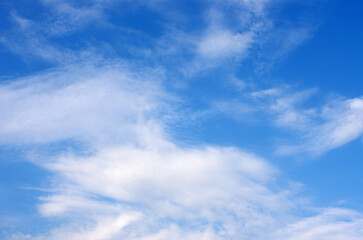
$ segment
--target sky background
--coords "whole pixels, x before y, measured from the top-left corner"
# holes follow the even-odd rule
[[[363,2],[332,0],[185,0],[181,1],[163,0],[91,0],[87,1],[61,0],[4,0],[0,5],[0,238],[7,240],[162,240],[171,239],[195,240],[245,239],[252,240],[359,240],[363,238],[363,78]]]

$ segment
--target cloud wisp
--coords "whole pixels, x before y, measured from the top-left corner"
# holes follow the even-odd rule
[[[302,134],[302,143],[295,146],[283,147],[279,150],[282,153],[295,154],[305,152],[317,156],[334,149],[342,146],[362,136],[363,132],[362,98],[358,98],[346,99],[338,98],[327,103],[322,106],[310,107],[311,108],[304,107],[304,103],[318,90],[312,89],[310,90],[302,91],[285,96],[281,95],[276,98],[271,105],[272,112],[276,115],[276,123],[281,127],[287,127]]]
[[[239,97],[229,100],[217,101],[211,104],[211,113],[222,113],[226,115],[240,120],[252,118],[258,122],[260,118],[267,116],[272,120],[268,123],[275,127],[282,128],[299,136],[295,138],[295,144],[290,142],[290,145],[277,145],[277,154],[297,155],[306,153],[316,157],[334,149],[345,145],[361,137],[363,133],[362,101],[362,97],[358,97],[349,99],[338,96],[334,99],[330,99],[321,105],[315,104],[311,104],[311,99],[317,95],[319,90],[314,88],[303,90],[294,90],[290,86],[283,86],[254,91],[245,86],[240,90],[238,90]]]

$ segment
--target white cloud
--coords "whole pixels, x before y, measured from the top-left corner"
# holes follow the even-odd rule
[[[20,28],[25,29],[29,28],[33,23],[31,20],[24,18],[18,15],[17,13],[13,12],[12,11],[11,16],[12,20],[16,22],[20,27]]]
[[[53,233],[53,236],[60,236],[55,239],[64,239],[64,238],[72,240],[97,240],[112,239],[114,235],[118,233],[126,226],[139,219],[141,215],[134,213],[136,214],[124,214],[119,216],[115,218],[103,218],[99,219],[97,225],[90,231],[85,231],[73,233],[61,232],[57,233],[57,232]]]
[[[318,155],[344,145],[360,137],[363,133],[363,98],[343,99],[332,100],[323,106],[315,106],[308,108],[306,106],[306,101],[317,92],[317,88],[293,93],[288,93],[287,89],[277,88],[273,88],[261,91],[253,92],[250,94],[259,101],[264,101],[265,106],[261,110],[270,112],[274,114],[277,125],[281,127],[287,127],[291,130],[297,130],[302,137],[299,139],[303,142],[294,146],[284,146],[278,150],[280,153],[291,154],[298,154],[302,152],[306,152],[314,155]]]
[[[68,152],[48,157],[37,154],[32,157],[32,162],[50,171],[53,175],[49,191],[40,200],[39,211],[44,217],[64,219],[65,225],[55,227],[42,235],[26,238],[33,239],[104,239],[112,239],[123,236],[127,239],[164,239],[168,238],[185,239],[199,237],[203,239],[221,239],[238,236],[252,236],[278,225],[284,219],[283,215],[293,207],[288,191],[279,190],[275,185],[276,169],[260,157],[235,148],[205,147],[181,147],[171,141],[164,131],[163,111],[171,109],[162,103],[167,98],[158,82],[149,74],[133,74],[117,64],[102,69],[86,66],[51,71],[2,85],[0,89],[3,117],[0,121],[0,138],[3,144],[43,144],[71,138],[91,144],[91,151],[84,155]],[[137,220],[125,223],[118,218],[128,214],[139,216]],[[281,218],[275,219],[275,214],[282,214]]]
[[[32,161],[53,174],[48,193],[40,199],[39,210],[44,217],[62,219],[64,223],[38,235],[7,235],[8,239],[54,240],[67,239],[92,239],[96,240],[129,239],[229,239],[233,238],[266,239],[276,236],[280,239],[303,239],[307,236],[323,239],[339,236],[354,240],[362,234],[357,230],[362,218],[358,215],[354,219],[349,215],[348,222],[341,222],[341,212],[324,223],[325,215],[304,219],[294,216],[294,208],[304,208],[288,189],[282,190],[277,185],[277,170],[265,160],[255,155],[233,147],[193,146],[178,146],[165,131],[165,114],[169,114],[170,107],[162,102],[169,99],[156,79],[162,75],[157,71],[134,74],[123,65],[116,64],[103,68],[86,65],[43,73],[13,82],[3,84],[0,89],[3,117],[0,121],[0,131],[2,143],[21,144],[47,143],[72,138],[89,143],[93,146],[92,151],[80,155],[69,151],[52,157],[33,157]],[[274,97],[274,110],[279,114],[283,114],[311,95],[311,91],[281,97],[281,91],[271,90],[251,94],[258,99]],[[323,112],[328,122],[338,116],[345,116],[337,123],[349,121],[348,128],[359,122],[362,105],[362,99],[342,101],[340,109],[348,112],[343,115],[326,107]],[[338,124],[334,136],[341,142],[350,138],[338,135],[342,126]],[[312,219],[318,219],[320,226],[308,223]],[[346,229],[353,230],[352,234],[343,233]]]
[[[292,240],[342,240],[340,239],[349,240],[358,240],[362,238],[363,234],[363,217],[356,212],[348,210],[342,209],[336,209],[327,209],[322,213],[316,216],[305,218],[299,221],[292,223],[288,225],[283,229],[278,230],[276,236],[275,234],[275,239]]]
[[[312,108],[304,108],[304,103],[315,94],[316,94],[317,90],[316,88],[291,93],[287,87],[282,87],[278,88],[272,88],[264,90],[256,91],[249,94],[253,98],[252,102],[260,105],[259,111],[263,111],[272,114],[274,117],[274,121],[277,126],[284,127],[288,127],[294,130],[304,131],[311,126],[312,120],[316,114],[316,109]]]
[[[0,85],[0,144],[27,145],[53,143],[68,139],[77,140],[92,147],[80,155],[70,151],[41,157],[42,153],[34,154],[31,160],[52,173],[50,193],[40,198],[39,211],[45,217],[62,219],[64,223],[36,236],[20,234],[8,235],[8,239],[56,240],[67,239],[107,240],[116,239],[160,240],[167,239],[304,239],[309,236],[313,239],[356,239],[363,234],[359,230],[363,217],[338,210],[304,219],[294,216],[293,211],[299,205],[288,189],[281,190],[277,183],[278,171],[265,160],[255,155],[233,147],[199,146],[180,146],[166,132],[166,119],[177,114],[170,105],[164,103],[172,99],[164,92],[160,79],[164,75],[158,71],[131,69],[122,64],[111,63],[107,66],[82,65],[60,68],[12,82],[4,83]],[[338,110],[323,109],[323,117],[330,116],[321,124],[314,125],[311,116],[316,114],[314,109],[306,109],[297,107],[313,94],[314,90],[285,95],[278,88],[251,93],[254,99],[270,99],[269,112],[275,114],[277,124],[310,133],[307,143],[314,143],[315,151],[326,151],[357,138],[362,132],[362,99],[344,100]],[[220,22],[212,26],[199,36],[183,41],[196,46],[196,62],[234,57],[241,58],[256,41],[255,34],[259,25],[254,25],[246,30],[225,28]],[[96,4],[84,9],[75,7],[66,1],[47,1],[57,13],[49,34],[64,34],[102,17],[101,8]],[[51,45],[43,45],[47,38],[30,37],[24,45],[45,59],[64,59],[74,55]],[[244,5],[252,7],[255,14],[262,12],[265,1],[238,1]],[[286,48],[291,48],[293,44],[305,38],[297,32],[292,32],[286,42]],[[19,17],[14,19],[24,28],[33,23]],[[14,48],[21,53],[24,49],[15,44]],[[251,110],[240,107],[239,112]],[[63,23],[71,21],[63,30]],[[349,217],[343,221],[341,215]],[[173,52],[183,51],[182,47]],[[2,40],[7,43],[9,39]]]
[[[159,79],[151,80],[153,73],[157,77],[162,76],[147,70],[143,73],[149,75],[147,80],[140,74],[131,74],[121,63],[100,69],[89,66],[80,66],[83,70],[77,68],[71,69],[64,68],[60,70],[38,75],[0,86],[0,107],[2,114],[0,121],[0,140],[3,144],[22,143],[44,143],[67,139],[74,139],[89,142],[121,141],[126,140],[132,143],[133,139],[138,138],[138,143],[142,142],[141,137],[146,141],[152,141],[152,135],[162,134],[158,125],[148,114],[156,114],[163,109],[162,103],[157,99],[166,97],[159,85]]]
[[[103,216],[99,217],[94,223],[84,224],[89,221],[87,219],[83,219],[83,224],[81,225],[77,224],[73,225],[69,224],[66,226],[53,229],[50,232],[43,235],[33,236],[29,234],[24,234],[20,233],[16,234],[9,234],[5,235],[5,240],[60,240],[64,239],[75,240],[96,240],[115,239],[114,237],[121,233],[123,229],[134,222],[139,220],[141,216],[139,213],[124,213],[115,217]]]
[[[234,56],[239,56],[245,54],[247,49],[250,47],[253,41],[253,33],[247,32],[242,34],[238,33],[232,33],[228,31],[212,31],[200,42],[198,47],[198,51],[201,56],[214,59],[223,57]]]
[[[234,149],[220,149],[210,148],[199,150],[182,150],[172,146],[159,149],[136,149],[129,146],[114,149],[104,150],[97,155],[89,158],[65,157],[46,165],[50,170],[60,174],[62,180],[66,179],[82,189],[92,194],[97,194],[124,201],[150,203],[167,200],[181,206],[205,204],[208,198],[212,204],[214,198],[224,198],[224,191],[233,190],[238,185],[238,181],[246,184],[244,191],[252,194],[243,198],[252,198],[254,191],[262,191],[257,194],[268,194],[267,189],[258,187],[253,181],[265,181],[271,177],[272,169],[267,163],[253,156]],[[268,199],[262,200],[260,204],[268,203]],[[88,176],[93,176],[91,180]]]
[[[279,97],[276,100],[274,104],[272,104],[271,108],[277,115],[276,123],[281,126],[287,126],[299,129],[304,128],[310,124],[312,118],[314,113],[314,109],[307,109],[299,108],[299,105],[303,103],[313,95],[317,92],[317,89],[308,89],[310,90],[301,91],[290,95]]]
[[[140,239],[151,239],[154,234],[166,236],[154,239],[166,239],[169,234],[167,229],[172,226],[177,227],[181,238],[200,233],[204,236],[213,235],[213,239],[222,234],[229,237],[255,234],[260,229],[268,229],[278,221],[271,216],[275,213],[282,213],[287,211],[293,206],[288,197],[288,192],[272,190],[269,186],[274,184],[275,169],[262,159],[248,153],[232,148],[218,148],[212,147],[202,148],[182,149],[172,144],[168,146],[162,146],[147,148],[136,148],[128,145],[102,150],[95,155],[87,157],[80,157],[68,155],[48,163],[44,166],[56,175],[54,182],[58,183],[57,194],[43,199],[44,204],[40,205],[41,212],[49,216],[67,216],[71,213],[82,211],[103,209],[103,214],[113,208],[106,202],[94,203],[86,198],[69,195],[68,192],[77,191],[86,196],[92,196],[97,202],[97,197],[110,199],[123,209],[130,208],[141,213],[146,218],[132,227],[130,231],[123,234],[140,235]],[[213,230],[211,234],[206,234],[207,229],[217,225],[224,230]],[[148,230],[141,234],[139,228]],[[171,222],[165,227],[163,221]],[[155,227],[150,226],[150,222],[155,223]],[[98,204],[109,206],[102,208]],[[136,228],[136,232],[131,231]]]
[[[274,96],[280,96],[282,92],[282,89],[278,88],[272,88],[268,89],[258,91],[255,91],[250,94],[253,97],[262,98]]]
[[[354,98],[336,102],[336,103],[326,106],[322,109],[322,116],[325,121],[324,123],[313,128],[309,133],[308,137],[309,141],[307,146],[309,150],[314,153],[319,154],[341,146],[354,140],[361,136],[363,133],[363,98]]]
[[[324,105],[311,104],[310,99],[317,94],[318,89],[316,88],[293,92],[290,87],[284,86],[250,92],[247,90],[243,90],[240,98],[232,99],[228,101],[221,101],[213,105],[213,110],[225,113],[239,119],[243,116],[244,120],[251,116],[262,117],[257,114],[268,115],[271,119],[271,123],[278,127],[287,129],[298,134],[295,144],[278,146],[277,153],[282,154],[296,154],[306,153],[314,155],[319,155],[331,150],[342,146],[362,136],[363,132],[363,101],[362,97],[358,98],[346,99],[339,98],[330,100]]]
[[[0,139],[2,144],[45,144],[70,139],[88,143],[91,147],[90,151],[83,156],[67,152],[51,157],[43,156],[41,152],[32,156],[32,162],[49,170],[54,176],[47,195],[40,199],[43,203],[38,207],[44,217],[58,217],[66,221],[66,225],[54,228],[44,235],[29,239],[73,239],[87,239],[90,235],[97,239],[113,239],[113,235],[128,235],[127,239],[163,238],[171,235],[168,229],[178,228],[176,238],[191,238],[199,236],[209,239],[216,239],[218,235],[233,236],[252,235],[260,229],[269,228],[275,223],[272,213],[288,211],[292,204],[288,198],[288,192],[273,189],[276,170],[264,160],[254,155],[235,148],[203,147],[180,147],[171,141],[165,132],[164,117],[170,113],[171,108],[162,102],[170,98],[163,91],[158,80],[153,79],[152,71],[135,74],[120,63],[101,68],[90,65],[77,66],[55,70],[3,84],[0,88],[0,108],[3,116],[0,120]],[[144,217],[122,230],[119,224],[118,217],[130,211]],[[226,230],[211,230],[215,225]],[[162,76],[156,71],[155,78]]]
[[[288,127],[293,130],[298,130],[302,136],[300,145],[283,147],[278,151],[282,153],[297,154],[303,152],[307,152],[314,155],[318,155],[342,146],[360,137],[363,133],[363,102],[362,98],[357,98],[342,100],[340,99],[332,101],[326,105],[307,108],[304,106],[304,102],[309,99],[311,95],[315,93],[317,89],[310,89],[312,90],[302,91],[292,94],[279,96],[271,103],[271,109],[276,113],[276,123],[282,127]]]

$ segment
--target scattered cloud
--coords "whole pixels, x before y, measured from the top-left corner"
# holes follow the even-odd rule
[[[7,239],[64,239],[112,239],[122,237],[129,239],[161,239],[170,238],[191,239],[197,236],[207,239],[222,239],[226,237],[255,235],[262,229],[270,229],[284,220],[273,217],[278,214],[284,215],[293,205],[288,192],[274,187],[277,170],[263,159],[255,155],[233,147],[225,148],[207,146],[179,147],[163,131],[165,124],[160,117],[161,106],[158,99],[163,96],[163,92],[153,79],[148,78],[139,81],[140,74],[134,75],[123,70],[118,65],[102,70],[89,68],[81,70],[77,67],[71,70],[55,70],[5,84],[1,88],[2,103],[12,103],[1,106],[4,116],[1,123],[1,134],[3,143],[20,144],[43,144],[71,138],[92,143],[97,149],[85,155],[69,151],[46,157],[40,154],[32,156],[32,162],[54,174],[48,190],[40,200],[39,211],[45,217],[52,218],[59,217],[67,223],[63,226],[57,226],[42,235],[32,237],[28,235],[9,235]]]
[[[268,239],[275,235],[282,239],[303,239],[307,235],[318,239],[322,237],[339,236],[349,240],[360,234],[358,230],[361,223],[360,215],[338,209],[308,218],[296,218],[293,213],[296,208],[308,208],[288,189],[281,189],[277,184],[278,170],[262,158],[234,147],[198,146],[178,146],[164,130],[167,124],[162,120],[163,98],[167,97],[161,86],[150,74],[135,73],[117,64],[107,68],[79,67],[50,71],[1,85],[2,102],[12,103],[0,107],[5,114],[1,124],[1,133],[4,143],[21,144],[47,143],[70,138],[88,141],[97,148],[86,154],[69,151],[45,157],[40,154],[32,156],[32,162],[53,173],[48,189],[40,199],[39,211],[44,217],[62,219],[65,223],[39,235],[7,234],[7,240],[26,239],[36,240],[49,239],[53,240],[64,239],[115,239],[121,238],[132,239],[222,239],[231,238]],[[271,108],[279,114],[283,114],[296,104],[308,98],[315,91],[311,90],[283,98],[283,90],[271,89],[266,91],[254,92],[250,95],[259,99],[274,97],[276,106]],[[361,99],[346,101],[342,108],[347,105],[355,111],[360,111]],[[323,112],[331,118],[331,110],[326,107]],[[347,115],[348,119],[360,118]],[[349,234],[343,232],[347,229],[352,230]],[[335,225],[340,228],[330,231]],[[97,130],[92,130],[94,126],[99,126]]]
[[[134,61],[108,60],[91,49],[76,49],[56,46],[52,39],[75,32],[87,25],[97,23],[109,24],[104,14],[104,4],[112,1],[92,1],[82,6],[72,1],[44,0],[43,4],[49,9],[49,17],[44,22],[26,18],[15,12],[10,16],[16,24],[15,30],[1,37],[0,42],[19,55],[34,55],[56,64],[56,68],[19,79],[14,79],[0,83],[0,144],[15,146],[43,146],[49,144],[59,144],[61,150],[49,153],[37,149],[28,154],[28,160],[51,173],[47,189],[39,199],[38,211],[44,218],[60,219],[60,223],[41,233],[23,234],[5,234],[7,240],[53,240],[68,239],[101,240],[124,239],[136,240],[195,239],[215,240],[220,239],[331,239],[357,240],[362,234],[362,217],[360,213],[342,209],[327,209],[317,214],[311,214],[308,204],[293,194],[289,188],[279,186],[279,170],[262,157],[239,148],[204,145],[187,146],[179,143],[167,130],[171,128],[170,119],[179,119],[181,112],[177,111],[178,97],[169,92],[164,81],[170,74],[169,69],[180,69],[192,74],[201,70],[223,65],[230,60],[239,62],[248,57],[254,47],[263,45],[265,40],[274,38],[280,47],[274,46],[270,58],[283,55],[312,35],[312,29],[305,27],[277,30],[273,20],[267,17],[266,6],[274,1],[261,0],[227,1],[238,9],[230,16],[221,10],[206,15],[204,29],[189,32],[185,30],[170,31],[149,41],[151,46],[143,47],[138,51],[145,54],[143,61],[150,63],[139,66]],[[323,106],[306,107],[305,103],[316,93],[317,89],[293,92],[289,87],[278,87],[256,91],[243,81],[233,77],[232,82],[243,96],[217,102],[209,99],[216,111],[235,115],[261,112],[273,117],[273,124],[302,134],[302,143],[282,148],[281,152],[305,152],[320,154],[345,144],[361,136],[363,132],[363,98],[338,100]],[[68,140],[84,143],[86,150],[81,152],[63,147],[61,142]],[[228,27],[226,18],[232,18],[236,21],[243,20],[236,28]],[[296,209],[308,212],[310,217],[295,216]],[[150,64],[158,66],[164,56],[169,56],[160,67],[147,68]],[[182,56],[171,64],[165,63],[174,56]],[[177,26],[167,26],[173,30]]]

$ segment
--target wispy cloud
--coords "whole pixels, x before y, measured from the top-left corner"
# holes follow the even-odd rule
[[[270,107],[276,115],[276,123],[282,127],[287,127],[292,130],[296,130],[303,136],[299,139],[303,142],[293,146],[285,146],[279,149],[279,153],[297,154],[305,152],[314,155],[320,155],[326,152],[344,145],[360,137],[363,133],[363,102],[361,98],[344,99],[340,98],[330,100],[325,104],[321,106],[316,106],[308,108],[305,103],[312,95],[316,93],[316,89],[302,91],[291,94],[281,93],[274,89],[270,89],[260,92],[255,92],[251,95],[255,95],[275,96],[275,100],[269,101],[271,105]]]
[[[302,134],[302,143],[292,146],[286,146],[279,149],[280,153],[296,154],[306,152],[315,155],[319,155],[326,152],[344,145],[360,137],[363,133],[363,101],[361,98],[345,99],[340,99],[332,100],[324,105],[307,108],[305,103],[312,95],[316,93],[317,89],[313,89],[289,94],[284,93],[277,89],[269,89],[261,92],[253,92],[252,96],[258,97],[267,96],[267,97],[274,96],[269,102],[271,111],[276,115],[276,123],[282,127],[287,127],[293,130],[297,130],[299,134]]]
[[[43,5],[49,9],[53,13],[48,16],[52,16],[43,23],[47,26],[43,26],[48,28],[46,33],[52,35],[63,35],[78,30],[87,25],[93,23],[93,24],[98,23],[96,24],[106,23],[107,21],[104,14],[104,8],[114,1],[89,1],[86,3],[77,3],[73,1],[63,0],[42,0]]]
[[[153,79],[153,74],[160,78],[156,71],[150,70],[139,74],[130,73],[125,65],[117,64],[112,66],[105,66],[101,69],[87,65],[60,69],[6,84],[0,87],[2,119],[0,122],[1,142],[9,144],[14,143],[44,143],[74,138],[89,142],[102,142],[119,139],[130,141],[135,137],[142,134],[145,139],[147,134],[156,135],[159,128],[150,118],[145,118],[145,114],[155,114],[158,110],[162,111],[161,102],[158,98],[168,97],[161,89],[159,85],[159,79]],[[153,133],[143,132],[142,126],[153,126]],[[84,67],[84,71],[79,69]],[[147,79],[143,78],[147,75]]]
[[[354,98],[352,99],[341,100],[323,107],[321,113],[321,115],[324,121],[321,125],[314,126],[309,133],[308,137],[309,141],[306,147],[315,154],[319,154],[344,145],[362,136],[363,132],[363,98]]]
[[[315,112],[316,110],[312,108],[308,109],[304,108],[303,104],[313,95],[317,93],[318,90],[315,88],[307,90],[290,93],[288,89],[281,87],[283,88],[274,88],[258,91],[252,92],[250,95],[258,101],[262,101],[263,106],[262,110],[266,110],[276,116],[275,122],[278,126],[289,127],[296,130],[309,128],[312,121],[315,116]]]
[[[356,240],[360,239],[363,233],[363,223],[362,218],[359,213],[352,211],[344,209],[326,209],[320,214],[316,216],[310,217],[289,225],[284,229],[278,231],[277,235],[273,237],[280,239],[284,239],[288,240],[292,239],[301,240],[309,239],[314,240],[326,239],[337,240],[343,239],[352,240]]]
[[[327,100],[322,104],[311,104],[311,99],[317,95],[319,89],[315,88],[297,91],[291,88],[291,86],[282,86],[261,90],[253,91],[247,86],[238,91],[241,96],[231,99],[212,102],[209,114],[220,113],[230,116],[239,120],[245,120],[252,119],[256,122],[267,116],[270,118],[269,125],[287,129],[288,131],[296,134],[295,144],[285,145],[277,145],[277,153],[281,154],[296,155],[307,153],[313,156],[318,156],[336,148],[340,147],[362,136],[363,132],[362,99],[361,97],[349,99],[339,97]]]

